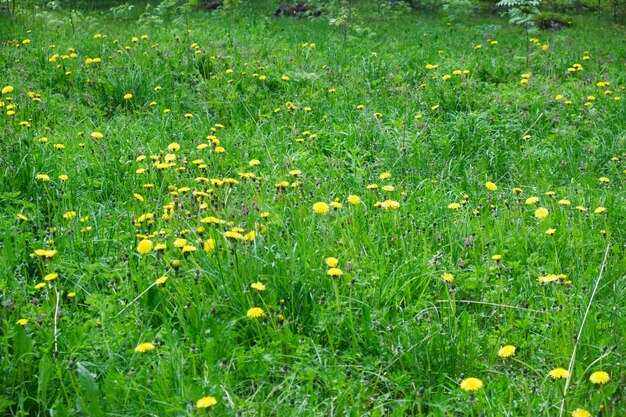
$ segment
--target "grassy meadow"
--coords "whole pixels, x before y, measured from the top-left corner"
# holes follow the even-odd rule
[[[165,21],[155,11],[138,19],[121,11],[76,11],[24,8],[16,18],[0,17],[0,416],[584,416],[621,417],[626,416],[626,113],[625,28],[594,16],[572,16],[572,28],[529,34],[497,15],[456,20],[364,2],[355,9],[311,19],[270,18],[275,8],[262,2],[212,13],[180,10]]]

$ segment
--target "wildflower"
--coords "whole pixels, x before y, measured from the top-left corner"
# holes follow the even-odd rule
[[[68,175],[63,174],[58,176],[59,180],[63,181],[64,182],[68,180],[69,179]]]
[[[17,214],[17,219],[24,222],[29,221],[29,218],[26,216],[20,213]]]
[[[37,174],[35,178],[41,181],[45,182],[50,181],[50,177],[48,175],[44,174]]]
[[[134,350],[135,352],[140,353],[144,353],[155,349],[156,346],[153,343],[149,342],[143,342],[145,343],[140,343]]]
[[[560,200],[558,202],[559,205],[571,205],[571,204],[570,200],[564,199]]]
[[[525,200],[525,204],[530,205],[537,203],[539,200],[539,198],[534,196],[532,197],[530,197]]]
[[[606,211],[606,208],[604,207],[599,207],[594,210],[594,214],[600,214]]]
[[[162,276],[156,280],[155,283],[155,284],[160,286],[165,285],[166,282],[168,278],[167,276]]]
[[[178,143],[174,142],[172,143],[170,143],[167,148],[171,152],[177,152],[179,149],[180,151],[180,146]]]
[[[93,132],[89,135],[94,139],[99,139],[103,138],[103,134],[99,132]]]
[[[38,290],[43,288],[46,287],[47,284],[45,282],[41,282],[37,284],[33,287]]]
[[[386,210],[394,210],[399,208],[400,207],[400,203],[396,201],[392,200],[384,200],[379,206]]]
[[[197,400],[196,404],[196,408],[201,409],[209,408],[213,408],[217,403],[217,401],[215,397],[211,396],[207,396]]]
[[[515,353],[516,349],[516,347],[512,345],[504,345],[498,352],[498,356],[499,356],[503,358],[507,358],[511,356]]]
[[[560,367],[558,368],[552,369],[549,373],[550,377],[554,379],[562,379],[566,378],[571,374],[565,369]]]
[[[259,318],[265,318],[266,316],[265,312],[261,308],[257,307],[253,307],[248,310],[246,314],[248,318],[252,319]]]
[[[355,195],[349,195],[347,198],[348,202],[352,205],[358,205],[361,201],[360,197],[359,197]]]
[[[497,189],[497,185],[492,182],[487,182],[485,185],[488,190],[491,191],[496,191]]]
[[[44,281],[50,281],[54,280],[58,278],[58,273],[50,273],[45,276],[44,277]]]
[[[584,409],[578,408],[572,412],[572,417],[592,417],[592,414],[588,411]]]
[[[143,239],[145,240],[142,240],[138,243],[137,250],[140,254],[144,255],[148,253],[152,250],[153,246],[153,242],[152,241],[148,239]]]
[[[447,208],[454,210],[459,209],[461,206],[461,204],[455,202],[448,204]]]
[[[265,290],[266,288],[266,286],[262,283],[260,281],[254,282],[256,283],[251,284],[251,288],[252,288],[260,292]]]
[[[49,250],[39,249],[34,251],[35,255],[36,255],[43,258],[49,259],[55,256],[57,252],[56,250]]]
[[[129,93],[128,93],[126,94],[125,94],[123,98],[125,99],[123,100],[129,100],[133,98],[133,95]]]
[[[542,207],[540,207],[535,211],[534,216],[538,219],[542,219],[548,216],[549,212],[548,210]]]
[[[339,262],[337,258],[333,257],[329,257],[325,259],[325,264],[331,268],[336,268]]]
[[[1,91],[2,95],[4,95],[12,93],[14,90],[14,88],[12,86],[8,85],[1,89]]]
[[[484,386],[483,382],[479,379],[477,378],[471,377],[463,380],[460,384],[461,388],[466,391],[477,391],[483,387]]]
[[[144,200],[144,197],[141,195],[137,193],[135,193],[133,194],[136,199],[141,202],[145,201]]]
[[[316,202],[313,206],[313,211],[318,214],[327,214],[330,210],[330,209],[329,205],[324,202]]]
[[[608,373],[604,371],[596,371],[591,374],[589,380],[594,384],[598,384],[602,385],[607,383],[610,381],[610,377]]]
[[[77,213],[74,211],[71,211],[64,213],[63,216],[64,219],[70,220],[76,217]]]
[[[20,325],[21,326],[25,326],[28,322],[28,320],[23,318],[18,320],[17,320],[16,324]]]
[[[544,234],[549,235],[554,235],[554,234],[556,231],[556,229],[552,228],[550,228],[544,232],[546,233]]]
[[[450,273],[443,273],[441,276],[441,277],[444,281],[452,283],[454,280],[454,275]]]
[[[340,269],[335,267],[331,267],[327,272],[327,276],[328,275],[332,277],[335,277],[343,275],[343,271]]]
[[[203,250],[208,253],[215,249],[216,243],[217,242],[213,239],[209,239],[203,243]]]
[[[198,249],[197,248],[191,245],[186,245],[182,247],[181,250],[183,254],[194,252]]]

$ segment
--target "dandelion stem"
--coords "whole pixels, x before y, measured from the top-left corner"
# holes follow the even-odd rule
[[[601,266],[600,271],[590,298],[578,333],[575,341],[573,350],[568,367],[568,375],[566,379],[563,396],[559,412],[559,417],[562,417],[564,412],[567,393],[568,388],[570,383],[578,345],[581,337],[584,326],[596,293],[605,268],[610,247],[610,243],[607,243],[603,261]]]
[[[59,307],[60,299],[60,295],[59,291],[55,287],[56,297],[56,302],[53,321],[54,325],[53,333],[54,335],[54,351],[55,355],[58,354],[58,325],[57,327],[58,319]]]

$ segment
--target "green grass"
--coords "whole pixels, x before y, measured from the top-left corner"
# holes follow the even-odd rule
[[[571,30],[535,33],[526,67],[525,33],[492,16],[449,25],[437,16],[378,14],[376,5],[363,3],[353,29],[330,26],[327,19],[272,19],[270,6],[211,14],[189,13],[183,14],[164,26],[115,20],[104,12],[76,13],[73,33],[67,13],[27,10],[15,20],[0,19],[0,85],[15,88],[0,97],[0,277],[0,413],[11,416],[204,415],[195,402],[208,395],[217,399],[213,415],[301,416],[479,416],[559,416],[565,380],[553,381],[549,370],[568,366],[576,345],[564,416],[581,407],[596,415],[618,417],[626,414],[624,352],[626,276],[624,186],[626,175],[624,28],[590,17],[577,17]],[[484,387],[471,396],[459,384],[468,376],[482,379]],[[137,249],[141,239],[167,244],[165,250],[140,254]],[[600,387],[588,381],[594,371],[607,371],[612,380]],[[336,257],[343,276],[329,277],[325,258]],[[313,212],[315,202],[342,203],[325,215]],[[498,350],[509,343],[517,348],[513,357],[499,358]],[[54,257],[47,260],[33,254],[38,249],[56,249]],[[580,339],[576,339],[597,281],[599,281]],[[236,227],[249,237],[249,241],[224,236]],[[182,237],[196,252],[184,253],[174,242]],[[137,354],[136,345],[152,342],[156,349]],[[538,283],[546,274],[565,274],[555,282]],[[261,307],[264,317],[247,318],[251,307]],[[378,207],[386,199],[400,203],[396,210]],[[225,221],[218,225],[202,223],[209,215]],[[550,211],[542,220],[534,215],[540,206]],[[257,280],[267,286],[263,292],[250,288]],[[349,204],[348,195],[360,196],[360,204]],[[584,70],[568,72],[578,62]]]

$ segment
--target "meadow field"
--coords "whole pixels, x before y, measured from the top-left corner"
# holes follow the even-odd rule
[[[28,7],[0,21],[0,416],[521,416],[626,417],[626,110],[626,28],[596,15],[568,16],[571,28],[527,33],[497,15],[453,19],[372,2],[355,3],[316,18],[272,17],[276,4],[261,2],[210,12],[180,9],[169,15],[155,8],[140,16],[130,7],[89,11]]]

